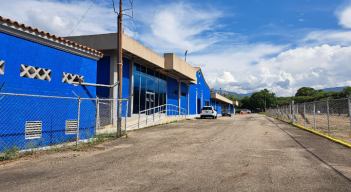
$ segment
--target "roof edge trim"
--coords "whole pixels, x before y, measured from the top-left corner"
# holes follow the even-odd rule
[[[85,46],[76,43],[58,36],[53,35],[39,30],[11,20],[4,18],[0,16],[0,32],[23,39],[44,45],[57,49],[70,53],[80,56],[95,60],[98,60],[103,57],[103,54],[100,52]]]

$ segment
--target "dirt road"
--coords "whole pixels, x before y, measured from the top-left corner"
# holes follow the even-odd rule
[[[0,191],[351,191],[351,149],[345,147],[282,122],[262,115],[253,114],[244,116],[224,117],[216,119],[205,119],[191,120],[138,130],[129,133],[129,137],[101,145],[106,150],[90,152],[66,152],[42,157],[38,159],[17,162],[0,166]]]

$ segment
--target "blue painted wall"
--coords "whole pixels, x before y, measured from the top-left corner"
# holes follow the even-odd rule
[[[110,84],[110,58],[111,57],[107,56],[102,58],[97,62],[97,84],[111,85]],[[109,98],[109,88],[101,87],[97,87],[96,90],[96,95],[101,98]]]
[[[194,84],[190,85],[189,105],[190,109],[190,115],[192,115],[196,114],[196,101],[197,103],[199,98],[201,101],[201,90],[203,94],[202,105],[203,106],[205,106],[205,102],[207,99],[210,103],[211,104],[210,94],[210,90],[207,86],[205,82],[204,77],[200,69],[196,72],[197,79],[197,83],[195,86]],[[196,95],[196,87],[198,92],[197,98]],[[200,71],[200,75],[199,73]],[[199,109],[199,106],[198,107]]]
[[[129,88],[130,84],[129,86],[130,80],[130,60],[126,58],[123,58],[123,76],[122,93],[122,98],[128,98],[129,96],[129,92],[130,86]]]
[[[72,97],[76,97],[72,91],[79,95],[87,91],[82,98],[95,98],[96,94],[96,87],[76,86],[62,82],[63,72],[82,75],[87,83],[96,83],[97,62],[93,60],[79,56],[6,34],[0,32],[0,60],[5,60],[5,74],[0,76],[0,83],[7,82],[1,91],[2,93],[14,93],[53,96]],[[0,152],[6,148],[10,148],[15,145],[23,149],[32,147],[38,144],[42,146],[59,143],[65,141],[71,141],[75,139],[76,134],[65,135],[65,126],[66,120],[72,120],[77,119],[77,100],[69,99],[60,99],[32,97],[4,96],[0,102],[0,116],[2,116],[0,123]],[[92,136],[95,123],[95,102],[86,100],[83,100],[81,104],[80,134],[82,139]],[[20,77],[21,64],[48,69],[52,70],[51,75],[51,81]],[[42,121],[42,137],[38,139],[25,139],[25,127],[26,121]]]
[[[188,90],[187,84],[186,84],[182,82],[181,85],[181,92],[184,93],[185,93],[185,97],[183,96],[181,96],[181,107],[185,109],[188,110],[187,104],[188,92],[187,94]],[[187,110],[186,112],[187,115]]]
[[[176,106],[178,106],[178,91],[179,85],[177,80],[173,78],[168,76],[167,79],[167,104],[172,104]],[[172,94],[172,90],[175,90],[177,94],[176,95]],[[178,114],[177,112],[176,114]]]

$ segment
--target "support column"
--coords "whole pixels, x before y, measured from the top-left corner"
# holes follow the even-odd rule
[[[178,115],[180,115],[181,109],[181,81],[178,80]]]
[[[128,116],[131,117],[133,113],[134,96],[134,59],[133,57],[130,61],[129,75],[130,79],[128,80],[130,80],[129,83],[130,81],[129,88],[129,103],[128,101],[129,105],[129,111]]]
[[[202,110],[203,104],[203,90],[201,90],[201,105],[200,106]]]
[[[198,92],[196,87],[196,101],[195,99],[196,106],[195,111],[196,109],[195,114],[198,114],[197,111],[198,106],[197,106]]]
[[[187,85],[187,115],[189,115],[190,108],[189,105],[190,105],[189,102],[189,94],[190,96],[189,92],[189,88],[190,86],[188,82]]]
[[[117,105],[118,91],[118,87],[120,86],[116,86],[112,88],[110,88],[109,98],[114,100],[110,102],[111,106],[111,112],[112,124],[113,126],[117,126]],[[117,66],[118,60],[117,55],[117,51],[113,51],[110,57],[110,83],[111,85],[117,82],[118,80],[118,64]]]

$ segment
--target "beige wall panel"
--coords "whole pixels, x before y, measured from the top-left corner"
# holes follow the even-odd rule
[[[191,79],[195,81],[196,79],[196,70],[189,64],[173,53],[166,53],[164,54],[165,62],[165,69],[175,70],[176,71]]]

